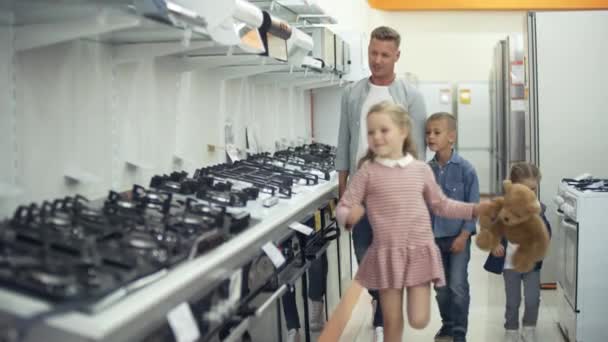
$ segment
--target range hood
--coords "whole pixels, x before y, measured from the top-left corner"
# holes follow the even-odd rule
[[[249,2],[242,0],[224,0],[220,1],[206,0],[135,0],[135,8],[138,13],[148,18],[195,33],[207,35],[214,41],[223,45],[237,45],[246,51],[253,53],[265,53],[259,30],[263,23],[263,14],[261,10]]]
[[[311,35],[313,40],[313,48],[311,54],[312,57],[323,62],[323,68],[334,71],[339,74],[343,74],[348,72],[348,66],[350,63],[350,57],[349,46],[343,39],[330,29],[323,25],[311,25],[299,27],[301,30]]]
[[[304,65],[304,61],[307,56],[312,50],[314,46],[312,37],[297,28],[293,28],[292,36],[288,39],[287,44],[289,60],[289,64],[298,67]]]

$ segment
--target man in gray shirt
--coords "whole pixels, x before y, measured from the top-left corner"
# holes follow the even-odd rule
[[[372,32],[368,49],[368,61],[372,76],[345,87],[341,101],[341,115],[337,151],[335,163],[336,169],[339,173],[339,196],[341,197],[345,190],[348,178],[356,172],[358,160],[367,152],[367,135],[366,118],[368,110],[375,104],[384,100],[390,100],[403,106],[408,110],[413,122],[412,132],[418,153],[418,159],[425,160],[425,131],[426,109],[422,95],[412,86],[405,81],[397,78],[394,71],[395,65],[400,56],[400,34],[391,28],[382,26],[377,28]],[[366,216],[353,229],[353,243],[357,261],[361,261],[373,238],[371,226]],[[375,342],[383,341],[383,323],[378,291],[370,290],[375,304],[374,324],[375,330]]]

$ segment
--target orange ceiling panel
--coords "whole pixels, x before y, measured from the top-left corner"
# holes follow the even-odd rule
[[[457,0],[368,0],[370,7],[381,10],[405,11],[426,10],[571,10],[594,9],[608,9],[608,0],[588,0],[578,1],[556,0]]]

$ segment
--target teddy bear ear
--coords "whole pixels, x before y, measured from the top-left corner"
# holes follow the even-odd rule
[[[505,192],[508,192],[512,184],[512,183],[509,179],[503,181],[503,187]]]

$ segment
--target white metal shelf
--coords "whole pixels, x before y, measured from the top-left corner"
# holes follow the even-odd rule
[[[0,7],[0,16],[15,26],[15,50],[19,52],[78,39],[84,39],[110,45],[112,50],[113,63],[118,64],[160,57],[171,57],[166,62],[182,72],[200,69],[215,69],[220,78],[229,79],[287,70],[289,63],[277,61],[242,49],[238,46],[228,46],[216,43],[204,29],[189,31],[140,16],[136,12],[130,0],[96,0],[68,1],[11,0]],[[281,19],[293,21],[300,15],[324,15],[320,8],[309,1],[295,1],[279,1],[275,7],[270,2],[251,1],[255,5],[272,10],[273,15],[288,17]],[[327,70],[321,71],[328,74],[335,72]]]
[[[184,263],[171,270],[164,276],[108,306],[93,315],[74,311],[58,314],[39,323],[27,336],[26,341],[44,340],[49,341],[133,341],[164,321],[168,312],[182,302],[203,296],[236,268],[240,267],[252,257],[260,252],[260,247],[269,241],[278,241],[289,229],[288,224],[305,218],[329,200],[335,197],[337,183],[335,172],[331,180],[312,187],[299,187],[294,189],[295,193],[291,200],[281,200],[274,208],[264,208],[261,204],[261,200],[248,204],[247,210],[251,213],[252,217],[261,221],[222,245],[201,257]],[[53,308],[49,303],[5,289],[0,289],[0,309],[23,318],[43,313]]]

